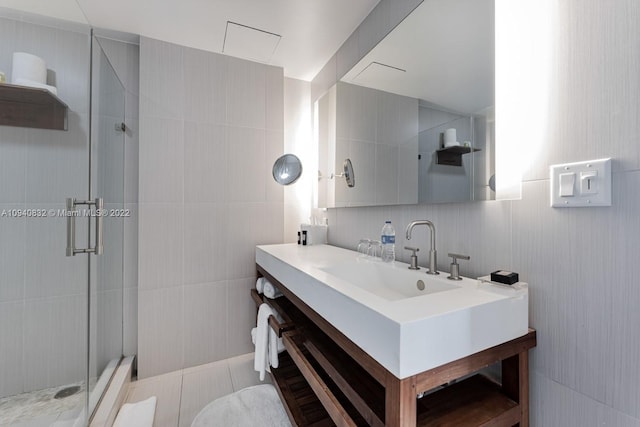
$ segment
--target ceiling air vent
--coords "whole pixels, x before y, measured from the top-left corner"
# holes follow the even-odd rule
[[[396,67],[378,62],[371,62],[367,67],[354,77],[352,81],[356,84],[361,84],[365,86],[382,82],[393,81],[406,73],[406,70]]]
[[[272,57],[281,39],[280,35],[255,28],[229,21],[227,23],[222,52],[228,55],[248,59],[265,63],[270,63]]]

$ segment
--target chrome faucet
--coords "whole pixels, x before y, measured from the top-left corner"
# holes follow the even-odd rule
[[[436,237],[435,226],[431,221],[427,220],[419,220],[417,221],[413,221],[407,225],[406,232],[406,239],[410,241],[413,228],[418,225],[425,225],[429,227],[430,231],[430,240],[429,263],[429,267],[427,271],[427,274],[435,275],[439,274],[437,270],[437,260],[436,241]]]

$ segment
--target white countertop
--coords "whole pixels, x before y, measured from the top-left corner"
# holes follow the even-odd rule
[[[323,270],[338,265],[353,263],[381,263],[373,260],[364,259],[356,252],[327,245],[302,246],[295,244],[257,246],[256,251],[256,262],[398,378],[404,378],[524,335],[528,330],[528,290],[481,284],[476,280],[469,279],[453,282],[457,288],[448,291],[390,301]],[[399,274],[407,275],[407,264],[396,262],[392,264],[384,264],[384,268],[397,269]],[[415,275],[426,280],[445,280],[449,273],[443,272],[434,279],[422,270]]]

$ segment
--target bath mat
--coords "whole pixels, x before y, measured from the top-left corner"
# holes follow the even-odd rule
[[[266,427],[291,427],[290,422],[275,388],[270,383],[246,388],[217,399],[206,406],[195,418],[191,427],[211,427],[218,426],[253,427],[257,426]]]

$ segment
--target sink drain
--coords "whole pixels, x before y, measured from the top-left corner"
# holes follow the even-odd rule
[[[54,399],[62,399],[73,395],[79,392],[80,390],[80,386],[69,386],[71,387],[67,387],[60,390],[54,395]]]
[[[422,280],[418,280],[416,283],[418,290],[423,291],[425,288],[425,284]]]

